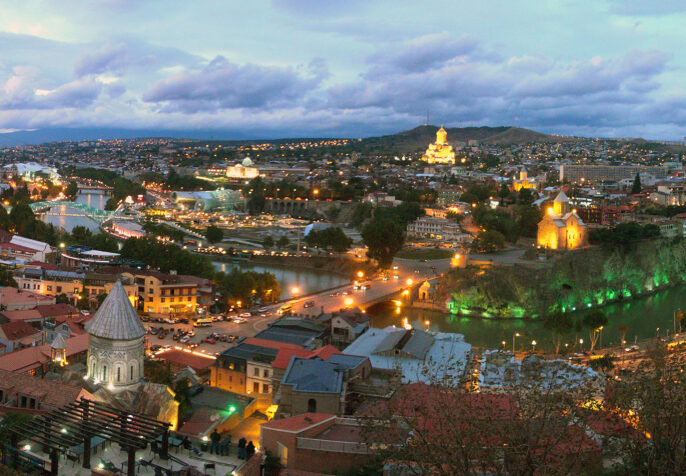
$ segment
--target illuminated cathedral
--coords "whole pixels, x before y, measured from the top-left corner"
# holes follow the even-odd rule
[[[455,153],[452,147],[447,142],[447,133],[442,125],[436,134],[436,142],[429,145],[422,159],[430,164],[455,164]]]
[[[576,210],[569,210],[569,200],[565,193],[561,191],[555,199],[553,203],[553,207],[549,208],[543,218],[538,225],[538,229],[537,242],[539,246],[551,249],[576,249],[586,246],[588,241],[588,234],[587,227],[576,213]]]

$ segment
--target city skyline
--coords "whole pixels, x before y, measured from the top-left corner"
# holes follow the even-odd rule
[[[199,6],[176,2],[113,0],[91,3],[70,0],[63,2],[8,2],[0,7],[0,39],[4,52],[0,65],[0,131],[92,129],[140,131],[142,136],[180,130],[206,139],[208,134],[224,139],[296,137],[361,137],[392,133],[424,123],[429,110],[432,123],[453,127],[512,125],[544,132],[595,137],[641,137],[679,141],[686,133],[686,117],[679,106],[686,102],[686,91],[679,83],[686,59],[680,48],[686,34],[681,30],[686,8],[677,1],[648,6],[640,2],[553,2],[544,8],[529,2],[468,4],[464,2],[435,2],[425,6],[413,2],[280,0],[251,2],[204,2]]]

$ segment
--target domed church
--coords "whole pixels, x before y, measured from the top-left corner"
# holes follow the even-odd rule
[[[87,374],[86,379],[95,385],[104,385],[110,392],[118,392],[122,390],[132,390],[140,381],[144,374],[144,336],[146,331],[137,313],[133,307],[121,283],[117,281],[91,320],[86,323],[85,329],[89,335],[89,348],[87,362]]]

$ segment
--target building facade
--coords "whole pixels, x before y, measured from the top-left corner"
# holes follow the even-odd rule
[[[429,145],[422,159],[428,163],[433,164],[435,163],[440,164],[448,164],[455,165],[455,153],[447,141],[447,133],[442,126],[436,133],[436,142]]]
[[[539,246],[549,249],[566,249],[570,250],[585,247],[588,243],[588,236],[587,227],[578,215],[575,210],[569,210],[569,201],[564,192],[560,192],[553,203],[553,207],[549,208],[538,225],[537,242]]]

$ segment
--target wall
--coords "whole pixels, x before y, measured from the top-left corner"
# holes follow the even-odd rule
[[[245,373],[239,371],[221,368],[213,365],[210,370],[210,385],[226,390],[237,393],[244,394],[246,393],[246,378]]]

